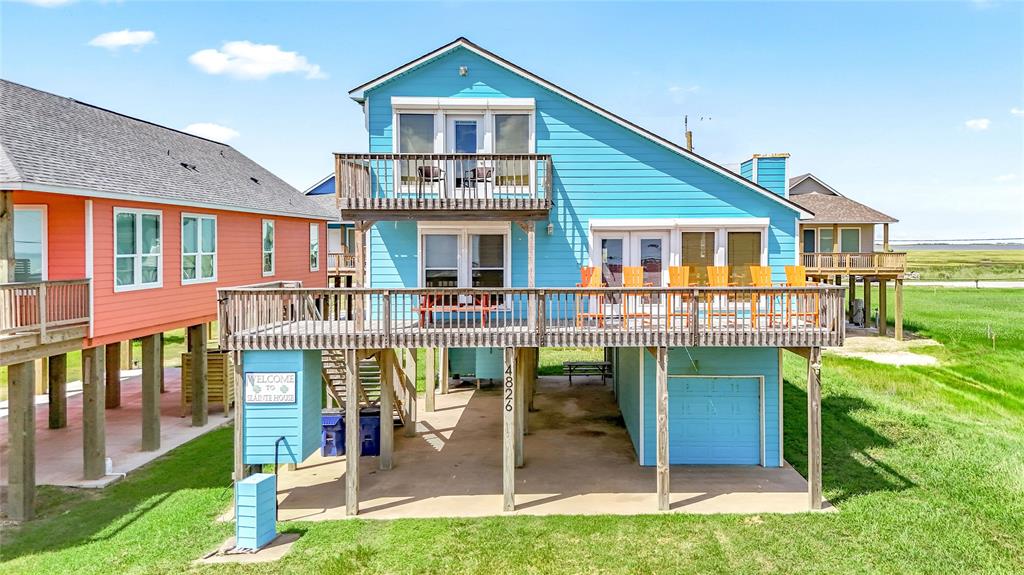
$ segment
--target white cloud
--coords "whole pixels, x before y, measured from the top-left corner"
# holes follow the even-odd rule
[[[968,120],[964,124],[967,129],[973,131],[983,131],[988,129],[991,123],[990,119],[986,118],[977,118]]]
[[[1015,107],[1010,108],[1010,113],[1015,116],[1022,117],[1024,117],[1024,109],[1019,108]]]
[[[1007,174],[1000,175],[993,178],[995,182],[1004,183],[1016,180],[1018,175],[1014,173],[1009,173]]]
[[[153,31],[143,30],[134,30],[124,29],[124,30],[108,32],[99,35],[88,42],[90,46],[105,48],[111,50],[116,50],[123,47],[131,47],[138,49],[147,44],[151,43],[155,40],[156,36]]]
[[[305,57],[295,52],[283,51],[279,46],[270,44],[257,44],[247,41],[232,41],[224,43],[220,49],[203,49],[191,55],[189,61],[204,72],[216,75],[224,74],[241,79],[264,79],[274,74],[285,73],[304,73],[307,79],[322,79],[327,77],[318,65],[310,63]]]
[[[69,4],[76,0],[18,0],[24,3],[30,4],[43,7],[55,7],[64,5]]]
[[[201,137],[220,142],[225,143],[240,136],[239,132],[231,128],[214,123],[204,122],[191,124],[185,127],[184,131]]]

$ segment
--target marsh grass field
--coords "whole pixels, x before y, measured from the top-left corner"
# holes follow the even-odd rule
[[[39,518],[20,527],[4,526],[0,554],[0,573],[53,573],[439,573],[1024,573],[1024,290],[925,288],[906,289],[906,327],[941,343],[922,350],[942,360],[936,367],[896,367],[826,354],[823,369],[823,493],[839,511],[790,515],[680,515],[509,517],[474,519],[306,522],[283,522],[278,529],[302,535],[288,555],[278,562],[260,565],[194,565],[190,562],[223,543],[233,526],[215,520],[230,504],[231,430],[218,430],[185,445],[101,492],[40,488]],[[785,454],[799,472],[806,472],[806,362],[787,352],[784,366]],[[542,354],[543,372],[555,371],[570,352],[560,350]]]
[[[907,259],[907,271],[919,273],[921,280],[939,281],[948,280],[1024,280],[1024,247],[1020,249],[982,250],[919,250],[909,249]]]

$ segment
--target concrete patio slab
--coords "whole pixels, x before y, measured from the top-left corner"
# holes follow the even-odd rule
[[[191,427],[191,417],[180,417],[180,368],[165,368],[165,393],[160,395],[161,449],[149,452],[140,452],[141,434],[141,377],[139,369],[124,373],[121,384],[122,401],[120,407],[105,410],[107,439],[106,444],[107,457],[112,460],[112,473],[96,480],[83,480],[82,394],[78,385],[77,391],[69,392],[67,402],[68,416],[66,429],[48,429],[48,406],[43,395],[37,397],[36,414],[36,484],[92,488],[103,487],[186,442],[232,421],[231,417],[224,417],[215,404],[207,425],[199,428]],[[8,447],[6,420],[0,419],[0,460],[6,460]],[[0,468],[0,485],[7,485],[7,467],[3,464]]]
[[[294,544],[301,536],[297,533],[282,533],[264,547],[254,552],[235,552],[235,538],[231,537],[216,551],[192,563],[198,564],[223,564],[227,563],[244,564],[266,563],[279,560],[290,551]]]
[[[636,514],[657,512],[655,468],[639,466],[610,388],[600,385],[566,385],[564,378],[543,377],[539,379],[535,413],[531,413],[525,445],[526,465],[516,471],[516,514],[531,515],[574,514]],[[501,404],[499,391],[493,388],[480,390],[462,388],[437,397],[437,411],[420,414],[416,436],[408,439],[396,432],[393,470],[379,472],[376,458],[364,456],[360,469],[360,518],[375,519],[490,516],[501,514]],[[765,468],[754,466],[672,466],[671,471],[671,512],[696,513],[792,513],[808,511],[807,481],[791,467]],[[282,471],[279,481],[280,520],[318,520],[345,519],[345,457],[325,458],[316,453],[294,471]]]

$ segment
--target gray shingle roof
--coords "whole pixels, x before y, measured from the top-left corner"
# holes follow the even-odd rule
[[[306,197],[321,206],[322,210],[325,212],[333,215],[332,221],[341,221],[340,216],[340,211],[338,207],[336,195],[332,194],[307,194]]]
[[[814,192],[798,195],[791,195],[790,199],[815,214],[811,219],[800,220],[802,224],[809,223],[823,223],[828,224],[841,223],[894,223],[899,220],[887,215],[846,197]]]
[[[63,187],[148,201],[192,205],[325,219],[333,217],[323,207],[230,146],[8,81],[0,79],[0,183],[5,188],[16,188],[13,184],[31,184],[50,187]]]

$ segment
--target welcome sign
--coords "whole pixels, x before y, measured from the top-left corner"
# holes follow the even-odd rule
[[[245,387],[244,402],[249,403],[296,403],[296,372],[252,372],[245,374]]]

